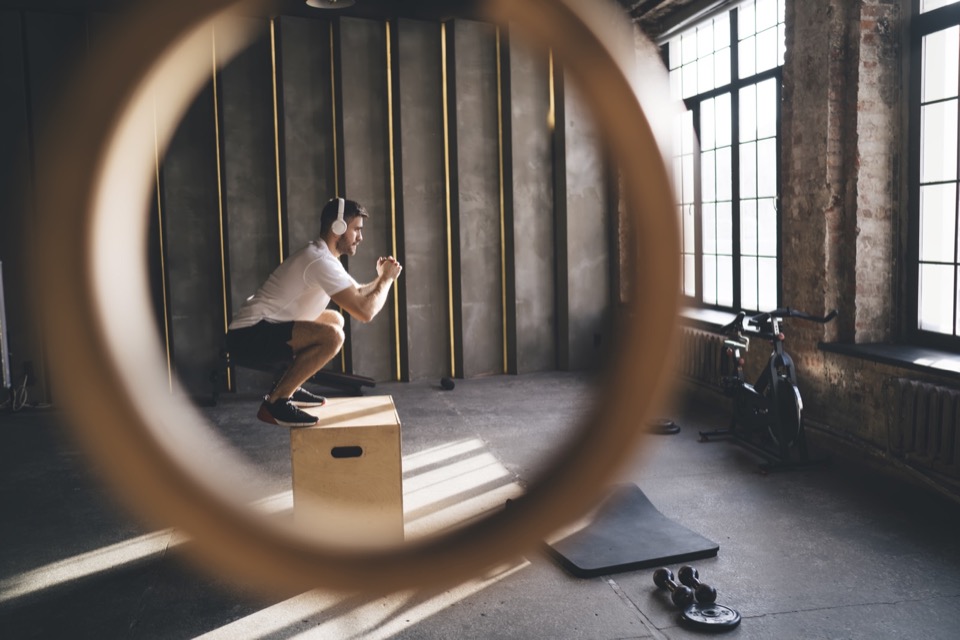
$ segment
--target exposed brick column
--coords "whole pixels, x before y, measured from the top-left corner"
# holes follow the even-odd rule
[[[893,335],[896,229],[899,207],[900,97],[899,27],[900,19],[899,0],[787,0],[786,57],[784,68],[782,137],[782,282],[784,303],[818,314],[837,308],[841,318],[827,327],[801,322],[791,322],[791,350],[801,370],[803,390],[826,400],[844,380],[844,371],[817,349],[818,340],[860,342],[884,341]],[[811,398],[812,407],[824,404]]]
[[[853,176],[848,141],[854,129],[855,117],[845,90],[850,86],[850,70],[855,51],[850,42],[848,14],[854,11],[845,0],[788,0],[781,131],[782,139],[782,192],[781,205],[782,297],[785,304],[814,313],[822,313],[831,308],[840,308],[848,318],[854,288],[852,262],[843,263],[854,251],[853,245],[845,241],[846,216],[855,216],[855,210],[847,211],[851,202],[849,184]],[[828,339],[853,332],[842,329],[847,324],[835,324],[827,329]],[[801,343],[816,342],[820,334],[809,326]]]
[[[901,123],[900,30],[901,16],[899,0],[863,0],[859,18],[859,56],[857,94],[857,119],[856,272],[856,299],[855,342],[875,342],[889,340],[894,334],[895,309],[897,220],[900,203],[900,133]]]
[[[788,0],[786,61],[784,66],[782,232],[784,302],[819,314],[835,307],[841,311],[841,320],[825,330],[825,339],[866,342],[888,339],[892,335],[893,314],[895,226],[898,208],[899,106],[899,0],[862,0],[856,3],[842,0]],[[818,327],[798,327],[807,343],[821,335]]]

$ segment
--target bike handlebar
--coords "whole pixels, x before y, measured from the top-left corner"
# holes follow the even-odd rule
[[[720,328],[720,333],[727,334],[735,330],[738,332],[744,329],[743,322],[745,318],[748,325],[759,327],[772,318],[781,318],[792,317],[825,324],[837,317],[838,311],[834,310],[822,317],[813,315],[787,307],[788,308],[779,308],[772,311],[761,313],[747,318],[746,313],[742,311],[738,312],[736,318],[730,323]]]
[[[786,317],[793,317],[824,324],[829,322],[835,318],[838,314],[838,310],[832,310],[828,315],[821,317],[813,315],[787,307],[755,315],[748,319],[748,323],[757,326],[773,317],[785,318]]]

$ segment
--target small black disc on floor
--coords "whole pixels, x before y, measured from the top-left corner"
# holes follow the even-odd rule
[[[683,611],[680,617],[681,622],[692,628],[700,630],[718,632],[731,630],[739,625],[741,621],[741,616],[739,612],[723,605],[714,603],[708,604],[695,603]]]
[[[672,435],[680,432],[680,427],[671,420],[667,419],[657,419],[648,424],[648,431],[651,433],[661,435]]]

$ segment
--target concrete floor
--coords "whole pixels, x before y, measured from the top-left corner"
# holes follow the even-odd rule
[[[145,529],[115,504],[70,438],[57,410],[28,410],[0,417],[0,638],[266,638],[557,639],[696,638],[705,634],[681,627],[666,594],[652,585],[652,568],[589,579],[572,578],[541,552],[533,552],[502,571],[441,594],[405,593],[378,599],[328,593],[284,594],[267,599],[192,569],[182,560],[176,532]],[[636,483],[664,515],[721,545],[718,556],[692,563],[720,593],[720,602],[741,612],[743,623],[723,637],[768,639],[957,638],[960,612],[960,506],[853,462],[761,475],[755,456],[731,442],[698,443],[697,430],[724,425],[725,415],[702,404],[679,402],[674,418],[681,427],[679,435],[649,437],[645,454],[624,474],[623,481]],[[454,443],[469,447],[498,472],[459,507],[480,511],[497,507],[519,490],[573,425],[589,394],[589,383],[579,375],[555,373],[459,381],[455,390],[443,393],[435,383],[381,384],[371,392],[393,394],[402,422],[405,461]],[[264,472],[263,495],[289,489],[289,439],[285,431],[255,421],[256,398],[236,395],[205,411],[217,430]]]

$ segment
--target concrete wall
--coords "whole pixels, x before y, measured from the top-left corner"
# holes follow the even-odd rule
[[[488,23],[453,20],[444,23],[403,19],[331,18],[326,14],[319,18],[252,19],[259,34],[251,47],[214,73],[215,33],[196,64],[210,70],[210,81],[193,102],[161,161],[157,193],[151,198],[150,269],[159,335],[167,341],[173,372],[196,397],[209,394],[211,373],[217,371],[223,326],[282,258],[317,236],[319,208],[338,193],[362,201],[369,211],[361,251],[347,266],[358,282],[374,279],[376,257],[396,252],[405,267],[396,295],[372,323],[350,322],[345,352],[329,366],[383,380],[470,376],[594,366],[597,340],[611,311],[609,259],[604,172],[587,114],[571,107],[558,139],[548,120],[551,88],[547,53],[530,51]],[[84,38],[100,39],[110,22],[101,15],[0,13],[4,56],[0,62],[0,131],[5,209],[0,258],[4,261],[15,372],[28,360],[43,378],[43,340],[26,306],[25,254],[19,242],[31,220],[29,193],[18,188],[30,179],[31,126],[55,100],[69,59],[83,60]],[[235,390],[262,390],[270,377],[239,369],[230,377]],[[55,394],[40,386],[35,396],[55,400]],[[554,191],[569,180],[571,193]]]
[[[578,95],[576,86],[568,77],[564,82],[564,116],[559,125],[564,127],[565,201],[566,264],[557,277],[565,276],[567,285],[559,289],[566,292],[566,302],[559,311],[566,315],[565,330],[559,338],[566,352],[564,368],[578,370],[595,366],[600,362],[599,353],[611,336],[611,300],[613,296],[611,261],[614,252],[611,246],[611,217],[605,160],[598,130],[584,102]]]
[[[447,247],[448,220],[446,202],[445,153],[441,40],[441,26],[437,23],[406,20],[398,20],[399,74],[396,99],[401,121],[402,202],[405,234],[404,277],[407,290],[406,309],[408,327],[409,377],[413,379],[451,375],[450,306]]]
[[[319,236],[319,212],[329,199],[336,194],[332,89],[330,78],[331,62],[331,24],[325,21],[284,17],[279,20],[280,65],[279,98],[282,107],[284,202],[290,250],[295,250]]]
[[[521,43],[510,40],[510,71],[512,135],[512,183],[513,215],[514,253],[512,257],[515,272],[517,373],[555,369],[557,362],[557,337],[555,289],[555,264],[556,256],[553,183],[552,138],[548,122],[550,103],[550,88],[548,58],[543,52],[531,51]]]
[[[491,25],[469,21],[457,21],[455,25],[457,90],[456,100],[458,145],[457,151],[460,227],[460,280],[463,334],[470,337],[463,344],[463,372],[466,377],[504,372],[505,363],[504,348],[503,251],[501,240],[500,169],[496,33]]]
[[[382,21],[343,18],[341,22],[341,56],[343,92],[343,128],[345,196],[362,202],[371,214],[365,224],[363,244],[357,255],[350,260],[349,271],[358,282],[365,283],[376,279],[376,257],[389,255],[391,245],[387,80],[386,29]],[[379,380],[393,378],[391,315],[387,310],[368,324],[351,321],[352,365],[355,371]]]

